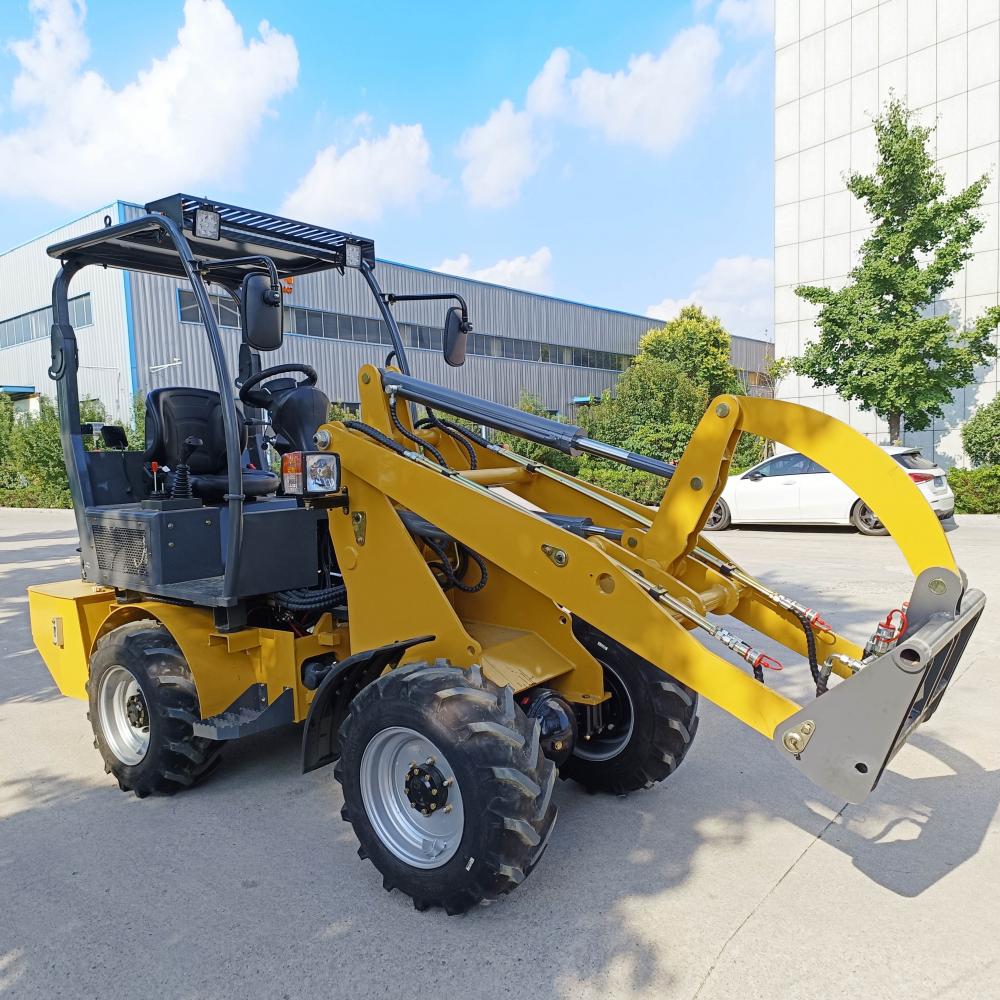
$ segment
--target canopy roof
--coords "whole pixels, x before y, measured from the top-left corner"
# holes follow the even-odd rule
[[[260,263],[238,263],[235,259],[261,255],[273,259],[281,278],[345,266],[345,249],[348,244],[359,245],[362,259],[374,266],[374,244],[371,239],[184,194],[177,194],[146,204],[146,216],[51,245],[47,251],[50,256],[62,260],[75,259],[94,264],[179,277],[185,277],[185,271],[176,247],[157,219],[165,215],[182,230],[196,259],[213,262],[233,260],[232,267],[212,268],[212,280],[238,285],[247,271],[260,270]],[[194,234],[195,213],[199,209],[218,213],[220,220],[219,239],[200,238]]]

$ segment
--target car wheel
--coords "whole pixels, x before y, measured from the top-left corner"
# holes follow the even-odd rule
[[[871,509],[860,499],[855,505],[851,513],[851,522],[860,533],[869,536],[886,536],[888,532]]]
[[[705,524],[704,530],[709,531],[718,531],[725,530],[731,526],[731,513],[730,509],[724,500],[720,497],[716,502]]]

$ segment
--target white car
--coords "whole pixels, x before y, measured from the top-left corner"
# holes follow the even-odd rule
[[[865,535],[883,535],[887,532],[873,512],[851,489],[817,463],[799,453],[790,453],[769,459],[741,474],[731,476],[705,526],[706,530],[723,530],[734,524],[791,524],[852,525]],[[922,456],[918,449],[896,446],[882,446],[884,450],[902,466],[926,498],[939,518],[949,518],[954,512],[955,501],[944,470]]]

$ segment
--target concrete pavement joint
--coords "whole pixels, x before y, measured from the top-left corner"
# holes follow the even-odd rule
[[[760,908],[770,897],[815,844],[822,839],[831,826],[842,816],[849,803],[845,803],[805,847],[776,881],[751,909],[746,916],[727,938],[713,960],[710,966],[691,999],[696,1000],[701,995],[702,991],[715,970],[721,958],[731,943]]]

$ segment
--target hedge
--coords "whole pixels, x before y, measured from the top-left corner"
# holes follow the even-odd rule
[[[948,481],[955,495],[956,505],[956,512],[968,514],[1000,514],[1000,465],[986,465],[971,469],[954,468],[948,474]]]

